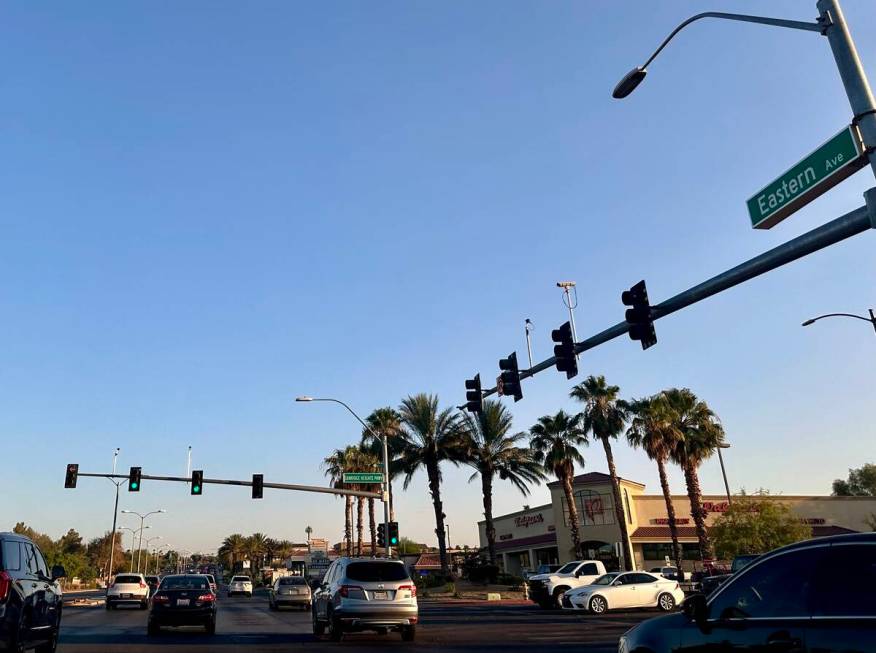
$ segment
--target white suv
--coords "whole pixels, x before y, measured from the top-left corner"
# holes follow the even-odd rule
[[[251,597],[253,592],[253,587],[251,579],[247,576],[237,575],[232,577],[227,590],[227,596],[230,597],[235,594],[244,594],[249,597]]]
[[[141,610],[148,608],[149,588],[144,575],[133,573],[117,575],[107,589],[105,602],[107,610],[114,609],[120,604],[138,604]]]

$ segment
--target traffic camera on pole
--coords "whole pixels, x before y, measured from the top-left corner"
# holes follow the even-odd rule
[[[191,480],[190,491],[191,495],[201,495],[203,491],[203,470],[193,470],[191,476]]]
[[[65,484],[64,488],[75,488],[77,483],[78,475],[78,464],[68,464],[66,470]]]
[[[506,396],[513,396],[515,401],[519,401],[523,397],[520,381],[520,377],[516,354],[516,352],[512,352],[508,358],[499,360],[499,365],[501,372],[498,380],[499,394]]]
[[[141,467],[131,467],[129,472],[128,485],[128,490],[131,492],[139,492],[141,483],[141,474],[142,472]]]
[[[479,373],[472,379],[465,380],[465,386],[467,390],[466,395],[467,402],[465,406],[466,410],[475,413],[483,413],[483,399],[482,388]]]
[[[378,547],[382,548],[386,548],[386,525],[382,522],[377,525],[377,543]]]
[[[558,371],[566,373],[567,379],[571,379],[578,374],[578,366],[575,351],[575,345],[570,322],[566,321],[560,328],[552,330],[552,340],[557,343],[554,347],[554,355],[556,358],[556,367]]]
[[[656,334],[651,316],[651,311],[645,281],[643,280],[622,293],[621,297],[623,304],[631,307],[625,311],[625,320],[630,325],[629,334],[631,339],[640,341],[643,351],[657,343]]]
[[[263,486],[264,480],[263,474],[253,474],[252,479],[252,499],[263,499]]]

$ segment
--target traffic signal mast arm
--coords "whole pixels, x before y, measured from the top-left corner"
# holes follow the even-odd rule
[[[786,264],[870,229],[876,229],[876,187],[865,192],[865,205],[770,250],[712,278],[651,307],[651,320],[654,321]],[[575,344],[575,353],[579,354],[628,333],[631,325],[623,321]],[[524,379],[555,366],[558,358],[553,356],[527,369],[519,370],[519,379]],[[482,391],[484,397],[497,393],[496,387]]]
[[[302,491],[355,496],[378,499],[382,498],[381,493],[356,490],[349,490],[318,486],[263,482],[263,487],[277,489]],[[213,479],[202,478],[203,484],[214,484],[252,487],[253,482],[249,480]],[[191,477],[159,476],[141,474],[140,479],[145,480],[191,483]],[[97,477],[115,479],[129,479],[129,474],[110,474],[78,472],[78,477]]]

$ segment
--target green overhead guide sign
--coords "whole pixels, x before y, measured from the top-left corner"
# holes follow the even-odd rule
[[[866,165],[867,158],[857,126],[848,126],[747,200],[747,205],[753,229],[770,228],[845,179]]]
[[[383,483],[384,479],[384,473],[362,472],[347,472],[343,474],[343,482],[351,484],[361,483],[364,484],[372,484]]]

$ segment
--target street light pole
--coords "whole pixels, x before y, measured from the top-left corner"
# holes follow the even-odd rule
[[[382,499],[384,506],[384,527],[387,538],[385,552],[386,556],[390,558],[392,549],[389,539],[389,493],[388,489],[389,485],[389,471],[388,448],[387,435],[383,433],[379,435],[357,414],[345,402],[332,398],[316,398],[308,396],[300,396],[296,398],[296,402],[304,402],[321,401],[332,402],[342,405],[375,439],[379,439],[382,442],[383,456],[384,479],[381,485],[382,491]]]
[[[124,514],[132,514],[140,517],[141,523],[138,548],[137,563],[137,572],[140,573],[140,566],[142,549],[143,535],[142,531],[146,528],[144,524],[146,518],[154,514],[164,513],[167,511],[163,509],[160,509],[143,514],[134,511],[126,510],[121,511]]]
[[[118,531],[126,530],[131,532],[132,536],[132,544],[130,549],[131,555],[131,563],[129,573],[133,573],[134,569],[134,550],[137,533],[139,532],[139,529],[132,529],[128,527],[118,527]],[[149,528],[148,526],[145,528]]]
[[[731,494],[727,478],[725,467],[721,450],[726,448],[730,448],[731,445],[726,443],[719,443],[717,449],[718,456],[722,473],[728,504],[728,505],[732,505],[732,501]]]
[[[113,572],[114,556],[115,536],[117,528],[117,520],[120,485],[125,481],[117,481],[114,479],[110,479],[115,486],[115,497],[113,521],[111,541],[110,555],[106,578],[106,585],[109,585]],[[113,457],[113,475],[116,471],[117,458],[121,448],[116,448]]]
[[[871,324],[876,332],[876,313],[874,313],[874,309],[868,309],[870,318],[859,315],[847,313],[833,313],[821,315],[817,317],[809,319],[803,322],[800,326],[808,326],[822,319],[832,317],[847,317],[865,321]]]

